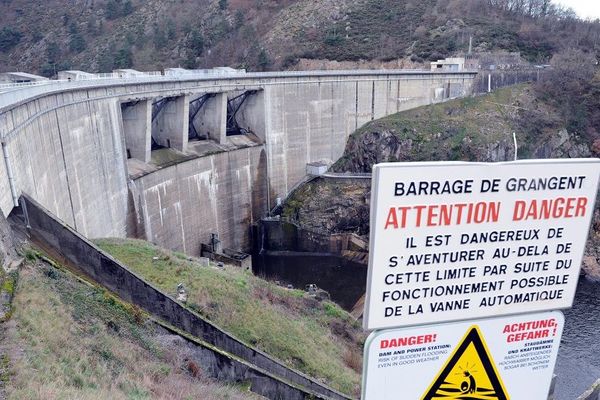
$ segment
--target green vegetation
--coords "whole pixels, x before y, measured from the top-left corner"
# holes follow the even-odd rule
[[[71,36],[69,44],[69,48],[72,52],[79,53],[86,49],[86,43],[84,38],[80,33],[76,33]]]
[[[5,52],[10,50],[17,45],[20,41],[22,37],[22,33],[15,29],[10,27],[5,27],[0,30],[0,51]]]
[[[188,293],[188,306],[243,341],[268,353],[345,393],[356,395],[359,391],[361,348],[365,336],[359,326],[350,315],[331,302],[319,302],[298,290],[289,290],[265,281],[235,267],[220,269],[212,267],[203,267],[179,254],[163,250],[143,241],[113,239],[97,240],[98,245],[165,292],[175,294],[177,285],[182,282]]]
[[[80,282],[67,273],[39,261],[28,264],[21,270],[18,287],[14,301],[14,312],[11,323],[4,332],[0,362],[0,384],[6,391],[7,399],[128,399],[194,399],[198,398],[223,399],[247,399],[256,397],[241,389],[219,385],[204,377],[196,364],[187,360],[186,350],[166,341],[166,333],[147,320],[145,315],[130,305],[122,303],[103,290]]]
[[[133,6],[130,0],[108,0],[105,7],[105,15],[107,19],[112,20],[117,18],[126,16],[130,14],[134,11]]]
[[[0,66],[32,71],[36,69],[49,72],[48,64],[57,64],[44,59],[43,47],[50,42],[41,36],[58,41],[63,53],[60,63],[71,63],[74,68],[89,70],[93,68],[105,72],[114,66],[112,62],[99,63],[109,43],[127,43],[132,49],[133,67],[143,70],[151,70],[181,64],[189,67],[227,65],[255,70],[290,68],[302,57],[310,59],[388,61],[400,58],[420,63],[466,52],[472,37],[473,52],[519,51],[526,60],[546,64],[554,54],[572,47],[596,55],[600,53],[600,23],[578,20],[573,13],[548,1],[532,0],[509,1],[491,0],[351,0],[340,3],[323,1],[314,2],[297,0],[251,2],[219,0],[209,3],[198,12],[198,5],[188,1],[164,11],[160,2],[142,2],[129,0],[107,0],[96,5],[90,1],[75,10],[63,1],[50,0],[47,6],[51,13],[41,14],[33,7],[18,6],[15,2],[25,4],[24,0],[0,1],[0,46],[0,51],[6,52],[18,45],[24,56],[1,60]],[[189,45],[191,28],[197,30],[203,39],[203,46]]]
[[[517,136],[518,158],[585,157],[600,153],[600,115],[596,93],[600,90],[600,73],[592,71],[584,78],[576,74],[562,73],[555,74],[562,79],[553,79],[550,74],[538,85],[524,84],[506,87],[485,95],[454,100],[405,111],[368,123],[350,136],[344,156],[333,165],[335,171],[369,172],[373,164],[380,162],[399,161],[457,160],[490,162],[511,160],[514,156],[513,133]]]
[[[13,310],[12,301],[17,283],[18,279],[18,275],[17,270],[6,274],[1,267],[0,270],[3,272],[0,275],[0,302],[1,300],[0,309],[1,310],[0,317],[0,323],[8,320],[11,318]]]
[[[351,135],[344,156],[334,166],[335,171],[345,171],[368,172],[374,163],[389,161],[469,160],[474,161],[485,161],[484,157],[494,157],[498,145],[512,154],[512,132],[520,132],[517,119],[513,118],[516,110],[513,105],[527,97],[530,89],[527,85],[519,85],[498,90],[488,95],[460,99],[401,112],[366,124]],[[376,141],[381,148],[365,150],[363,141],[369,141],[369,137]],[[526,143],[521,142],[522,150],[527,151]],[[519,138],[524,138],[520,133]]]

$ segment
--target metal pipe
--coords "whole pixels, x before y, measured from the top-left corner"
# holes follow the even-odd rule
[[[8,152],[6,143],[2,141],[1,145],[7,173],[11,193],[14,207],[18,207],[19,205],[18,199],[18,195],[16,190],[14,178],[10,161],[10,157]]]

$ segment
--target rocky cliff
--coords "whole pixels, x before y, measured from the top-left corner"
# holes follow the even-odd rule
[[[349,138],[344,155],[332,168],[338,172],[370,172],[372,164],[390,161],[407,161],[456,160],[490,162],[513,160],[515,155],[513,132],[517,137],[518,158],[542,158],[591,157],[591,144],[581,137],[567,132],[555,109],[537,99],[530,85],[519,85],[502,89],[488,95],[468,98],[420,108],[396,114],[370,123],[357,131]]]

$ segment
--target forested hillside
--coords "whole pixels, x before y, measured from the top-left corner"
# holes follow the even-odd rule
[[[395,65],[419,65],[428,61],[467,51],[471,36],[474,51],[519,51],[528,62],[545,63],[557,52],[574,47],[596,55],[600,48],[600,21],[580,21],[572,11],[554,5],[548,0],[255,0],[51,0],[33,5],[29,0],[1,0],[0,5],[0,69],[36,72],[49,76],[60,70],[72,68],[104,73],[118,67],[152,70],[175,66],[202,68],[225,65],[252,70],[284,69],[296,68],[299,59],[320,60],[367,60],[375,64],[391,60],[402,60]]]

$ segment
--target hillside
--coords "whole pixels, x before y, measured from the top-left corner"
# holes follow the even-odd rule
[[[459,99],[402,112],[371,122],[360,128],[349,137],[344,154],[331,168],[337,172],[370,172],[373,165],[379,162],[449,160],[491,162],[512,160],[514,156],[513,131],[517,136],[518,158],[566,158],[598,156],[598,138],[597,97],[591,95],[600,82],[598,73],[584,95],[579,93],[577,107],[583,104],[585,111],[569,111],[569,106],[557,96],[547,99],[545,89],[526,84],[504,88],[487,95]],[[332,232],[352,232],[368,238],[370,184],[332,182],[320,179],[301,187],[284,205],[283,214],[308,229],[325,228]],[[549,85],[559,87],[563,94],[567,92],[564,85]],[[596,99],[589,103],[582,99]]]
[[[227,399],[256,399],[260,398],[241,386],[227,386],[206,377],[201,365],[196,364],[190,345],[151,322],[139,309],[120,302],[104,290],[82,283],[71,275],[37,258],[35,253],[29,252],[28,262],[20,269],[11,320],[0,324],[0,398],[11,400],[33,399],[126,400],[160,399],[181,400],[194,398]]]
[[[579,21],[571,11],[538,0],[528,0],[518,3],[481,0],[297,0],[248,2],[239,0],[51,0],[35,5],[25,0],[0,1],[0,70],[25,70],[51,76],[57,71],[70,68],[105,73],[115,68],[133,67],[144,71],[176,66],[202,68],[225,65],[253,70],[335,67],[319,60],[353,61],[368,60],[361,67],[378,67],[389,61],[387,67],[414,66],[453,54],[466,52],[472,36],[474,52],[519,51],[527,61],[546,62],[555,53],[574,46],[596,55],[600,47],[600,22]]]
[[[26,399],[69,398],[76,399],[251,399],[259,397],[250,393],[243,382],[234,386],[218,383],[208,377],[191,344],[152,321],[147,314],[137,307],[121,301],[104,289],[82,281],[35,250],[25,250],[26,261],[18,273],[0,274],[0,292],[15,294],[7,319],[0,313],[0,399]],[[182,283],[188,294],[186,305],[243,341],[256,347],[326,384],[354,396],[359,396],[363,344],[366,337],[358,322],[333,302],[312,297],[301,290],[284,288],[261,279],[242,269],[231,266],[202,265],[185,255],[168,251],[139,240],[103,239],[97,243],[150,282],[176,297],[177,285]]]
[[[285,288],[259,278],[236,267],[202,266],[181,253],[172,253],[142,241],[119,239],[101,239],[97,244],[146,280],[166,292],[176,296],[177,285],[182,282],[188,294],[187,306],[244,342],[260,349],[293,367],[340,391],[355,396],[359,396],[362,362],[362,347],[366,336],[359,323],[337,305],[328,301],[320,301],[301,290]]]
[[[491,94],[477,97],[471,97],[402,112],[367,124],[352,134],[348,141],[344,156],[332,167],[336,172],[370,172],[373,164],[388,161],[410,161],[455,160],[488,162],[506,161],[514,159],[513,131],[517,134],[518,158],[545,158],[586,157],[591,155],[591,144],[574,132],[569,134],[559,112],[550,105],[542,102],[537,98],[531,86],[519,85],[501,89]]]
[[[370,173],[374,164],[383,162],[460,160],[465,161],[492,162],[513,160],[515,152],[512,133],[516,135],[519,159],[538,158],[600,157],[600,70],[581,51],[554,58],[555,67],[542,82],[507,87],[485,95],[454,100],[398,113],[366,124],[349,137],[344,154],[332,167],[333,172]],[[333,233],[353,232],[368,240],[369,228],[368,212],[370,195],[370,180],[362,184],[317,179],[298,189],[284,204],[282,214],[303,227],[310,229],[325,229]],[[584,260],[584,270],[596,279],[600,279],[600,210],[596,209]]]

